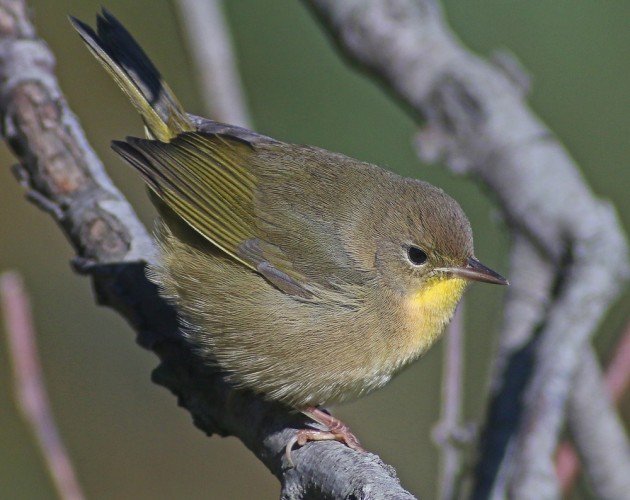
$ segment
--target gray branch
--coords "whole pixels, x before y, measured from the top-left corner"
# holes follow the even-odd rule
[[[590,349],[585,349],[584,358],[579,365],[568,406],[568,420],[569,428],[587,465],[588,478],[598,498],[624,498],[625,492],[630,491],[630,479],[626,472],[630,467],[630,443],[613,405],[623,397],[630,383],[630,321],[626,326],[612,352],[612,356],[606,368],[606,375],[602,377],[595,353]],[[556,457],[556,467],[564,498],[570,496],[575,480],[581,469],[581,464],[575,449],[569,441],[565,441],[559,445]]]
[[[592,349],[587,345],[582,354],[567,408],[567,417],[570,430],[584,468],[588,473],[589,482],[597,498],[608,500],[625,499],[630,491],[630,445],[620,418],[613,410],[612,396],[604,385],[599,363]]]
[[[179,404],[190,412],[196,425],[207,434],[235,435],[282,481],[282,498],[385,498],[410,499],[414,497],[401,487],[394,471],[373,454],[359,454],[334,441],[312,443],[292,453],[296,468],[289,469],[284,462],[284,446],[297,429],[308,425],[308,420],[282,407],[266,402],[251,394],[235,390],[224,381],[221,375],[204,366],[190,352],[179,335],[174,311],[158,296],[156,288],[144,277],[144,263],[154,257],[152,240],[121,193],[113,185],[101,163],[89,145],[75,115],[70,111],[54,76],[54,57],[44,42],[37,37],[23,0],[0,0],[0,111],[3,137],[20,162],[14,170],[32,200],[51,214],[76,250],[75,269],[91,276],[98,301],[118,311],[136,330],[139,344],[158,355],[160,362],[153,374],[153,381],[168,388],[177,396]]]
[[[234,56],[228,27],[225,21],[220,0],[178,0],[176,3],[182,19],[183,30],[188,40],[188,48],[194,59],[196,71],[201,81],[201,91],[208,114],[214,120],[251,129],[251,120],[245,103],[245,99]]]
[[[4,320],[8,346],[8,356],[12,364],[14,394],[17,405],[35,438],[60,500],[84,500],[85,496],[77,479],[75,469],[70,459],[55,422],[44,382],[43,372],[38,351],[30,301],[21,276],[16,272],[9,271],[0,275],[0,307]]]
[[[437,497],[441,500],[452,500],[458,498],[461,484],[462,466],[462,445],[470,440],[471,430],[465,428],[462,422],[463,404],[464,344],[465,335],[464,316],[465,303],[463,299],[458,306],[445,334],[445,340],[442,373],[441,406],[440,419],[434,427],[432,433],[433,440],[438,448],[440,460]]]
[[[581,353],[626,279],[628,267],[627,244],[615,212],[607,202],[596,199],[580,175],[578,167],[551,131],[528,109],[523,100],[523,87],[512,71],[494,66],[466,50],[447,26],[437,2],[429,0],[307,0],[348,60],[374,76],[425,124],[419,143],[425,161],[444,161],[453,171],[470,175],[484,184],[495,196],[513,232],[521,233],[553,267],[554,292],[541,318],[521,335],[536,341],[530,344],[530,359],[509,358],[499,374],[505,384],[519,362],[528,367],[521,384],[495,398],[489,413],[491,419],[496,408],[524,398],[518,416],[506,426],[498,421],[488,421],[487,428],[506,435],[498,464],[488,462],[490,454],[482,454],[474,495],[484,499],[497,481],[499,469],[510,471],[502,493],[518,498],[553,498],[559,496],[552,459],[565,414],[565,404]],[[514,286],[521,286],[512,275]]]
[[[496,388],[487,427],[507,436],[480,461],[476,492],[494,490],[500,475],[506,480],[497,492],[544,497],[557,495],[551,459],[562,420],[570,382],[580,356],[610,302],[614,299],[626,273],[626,243],[612,208],[593,197],[566,151],[523,103],[523,91],[512,71],[508,74],[464,50],[446,26],[438,6],[430,0],[370,0],[354,1],[310,0],[313,7],[351,61],[373,74],[425,123],[420,142],[423,158],[435,161],[443,159],[454,171],[468,173],[485,183],[496,196],[512,229],[525,243],[513,252],[526,252],[552,271],[541,274],[540,283],[518,282],[518,274],[511,274],[515,289],[507,303],[504,335],[506,344],[495,370]],[[280,408],[247,394],[233,391],[219,376],[200,365],[178,338],[174,312],[162,302],[143,274],[144,261],[153,257],[151,240],[126,201],[112,185],[66,104],[54,80],[52,55],[35,34],[20,0],[1,0],[0,5],[0,99],[4,135],[22,163],[17,170],[32,199],[54,216],[77,250],[76,268],[91,275],[100,301],[120,311],[138,331],[138,341],[158,354],[161,362],[153,378],[171,389],[206,433],[235,434],[281,479],[285,498],[320,496],[375,498],[411,498],[399,485],[394,475],[372,455],[359,455],[335,443],[315,443],[295,452],[296,469],[282,469],[282,447],[295,427],[306,422]],[[524,403],[507,428],[492,420],[495,410],[518,399],[524,391]],[[522,295],[540,289],[550,302],[528,306]],[[520,383],[510,386],[520,366]]]
[[[508,289],[502,327],[490,382],[490,406],[486,424],[481,436],[479,453],[482,459],[477,465],[474,497],[504,498],[512,470],[514,454],[517,450],[515,441],[520,418],[523,412],[521,395],[531,374],[536,344],[536,334],[546,315],[551,299],[554,276],[554,267],[528,238],[517,231],[513,234],[510,258],[510,273],[511,285]]]

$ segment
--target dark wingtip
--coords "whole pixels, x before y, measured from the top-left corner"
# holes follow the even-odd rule
[[[100,18],[107,22],[116,21],[118,21],[117,20],[113,14],[106,8],[107,7],[102,6],[101,7],[100,13],[97,13],[97,18],[101,17]]]
[[[133,136],[126,136],[125,139],[125,143],[129,144],[134,146],[141,145],[147,142],[154,142],[149,139],[142,138]]]
[[[102,18],[106,22],[111,25],[115,26],[117,28],[121,28],[127,31],[119,20],[113,15],[111,11],[104,7],[101,7],[101,13],[97,16]]]
[[[93,29],[87,24],[74,16],[68,14],[68,19],[70,23],[75,29],[77,31],[81,34],[84,32],[91,34],[94,33]]]
[[[126,141],[117,140],[113,140],[109,143],[112,150],[127,160],[130,157],[137,157],[138,153],[134,147]]]
[[[136,146],[141,145],[146,142],[155,142],[150,140],[142,138],[131,136],[126,136],[124,140],[112,140],[110,143],[110,147],[115,150],[119,149],[126,151],[136,150]]]
[[[113,150],[114,149],[124,149],[126,145],[127,147],[127,142],[119,140],[113,140],[109,143]]]

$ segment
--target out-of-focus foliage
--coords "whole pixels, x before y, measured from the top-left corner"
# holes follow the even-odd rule
[[[192,426],[189,415],[176,407],[174,397],[148,380],[156,360],[135,345],[129,328],[111,311],[94,306],[88,281],[71,273],[68,262],[74,253],[49,218],[24,200],[8,169],[14,161],[3,146],[0,151],[0,269],[17,268],[24,274],[33,298],[43,363],[56,417],[89,498],[277,498],[277,481],[236,439],[206,438]],[[472,220],[478,257],[503,272],[507,269],[507,235],[488,200],[471,181],[453,177],[438,166],[422,166],[416,159],[412,146],[415,124],[372,83],[344,66],[302,4],[291,0],[230,2],[227,9],[251,110],[259,131],[290,141],[317,145],[380,164],[404,174],[423,178],[444,188],[459,200]],[[565,142],[596,192],[616,204],[626,228],[630,227],[630,164],[628,106],[630,34],[627,29],[629,2],[500,2],[448,2],[444,4],[451,24],[465,44],[484,55],[501,46],[515,52],[534,77],[533,108]],[[102,3],[119,17],[140,40],[190,112],[203,112],[172,4],[164,0],[32,0],[37,27],[57,56],[59,77],[70,102],[114,180],[125,192],[148,225],[154,216],[139,179],[108,148],[109,139],[143,133],[135,112],[78,40],[65,18],[68,12],[91,23]],[[433,497],[437,463],[429,432],[438,415],[441,345],[383,390],[338,410],[366,445],[396,467],[406,487],[423,497]],[[55,498],[34,444],[11,401],[10,373],[3,336],[0,340],[0,498]],[[485,386],[503,290],[475,285],[469,293],[466,383],[466,410],[469,418],[481,419]],[[602,327],[597,346],[605,353],[623,325],[630,302],[628,293]]]

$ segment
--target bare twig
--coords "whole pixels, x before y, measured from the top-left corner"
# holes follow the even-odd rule
[[[490,381],[490,406],[479,444],[479,454],[482,459],[478,461],[475,473],[475,488],[472,495],[478,498],[502,498],[511,476],[512,457],[516,447],[514,440],[523,411],[520,397],[533,369],[537,332],[545,317],[550,300],[554,276],[554,266],[526,236],[517,231],[513,234],[510,258],[510,275],[511,285],[508,290],[500,338]]]
[[[493,424],[487,426],[483,436],[481,452],[485,457],[486,466],[478,471],[478,484],[483,484],[483,474],[494,474],[497,478],[490,494],[484,492],[481,496],[500,497],[510,475],[509,465],[512,461],[503,459],[501,450],[508,454],[514,453],[516,445],[509,430],[518,426],[518,416],[521,412],[518,400],[508,395],[522,392],[514,387],[524,384],[533,366],[533,355],[537,328],[544,316],[550,298],[554,268],[527,239],[517,234],[514,239],[511,258],[513,272],[509,275],[515,284],[510,288],[503,328],[504,334],[501,338],[492,380],[491,395],[495,402],[491,407],[493,412],[487,420]],[[589,345],[584,351],[578,367],[571,395],[573,401],[576,391],[582,394],[580,401],[589,407],[582,411],[575,408],[569,411],[569,425],[574,415],[582,419],[582,430],[575,435],[580,436],[584,433],[592,436],[595,428],[598,441],[585,447],[587,452],[593,444],[595,449],[612,449],[618,451],[609,456],[617,458],[612,465],[607,461],[591,461],[599,471],[592,474],[587,470],[589,477],[599,478],[594,486],[600,494],[617,483],[616,491],[620,490],[619,484],[627,476],[618,472],[627,466],[620,450],[624,450],[625,436],[616,432],[619,428],[614,409],[594,400],[607,397],[599,390],[594,390],[598,383],[599,372],[592,369],[593,350]],[[575,450],[566,442],[560,447],[557,460],[558,475],[564,487],[565,482],[573,480],[572,475],[579,463]],[[621,341],[611,368],[616,372],[615,381],[620,386],[629,369],[618,357],[630,356]],[[615,476],[602,480],[604,463],[606,463],[605,471]],[[583,421],[590,416],[595,417],[595,421]],[[506,367],[510,367],[510,373],[506,377]],[[599,412],[593,413],[592,408],[598,408]],[[496,405],[496,400],[504,402]]]
[[[630,324],[628,324],[614,352],[614,356],[608,366],[603,382],[597,361],[592,351],[586,352],[580,365],[569,403],[568,412],[569,425],[580,452],[584,458],[588,477],[594,490],[599,498],[620,498],[630,490],[630,478],[626,472],[630,469],[630,447],[622,425],[612,408],[612,401],[618,401],[626,391],[630,382]],[[566,493],[570,491],[580,471],[580,461],[576,452],[572,445],[567,440],[559,446],[556,461],[556,467],[562,489]]]
[[[572,379],[584,348],[627,277],[628,261],[626,240],[615,213],[609,204],[595,198],[580,175],[577,166],[556,138],[524,104],[522,90],[510,76],[466,50],[448,28],[435,0],[306,0],[349,60],[374,76],[401,100],[414,114],[424,119],[425,131],[420,140],[425,160],[443,160],[455,171],[471,175],[483,182],[496,197],[511,228],[530,240],[553,266],[555,286],[551,302],[535,329],[537,341],[532,347],[533,369],[515,393],[509,391],[494,399],[494,405],[506,405],[505,397],[512,401],[524,399],[515,421],[519,424],[507,432],[514,436],[503,444],[516,443],[509,454],[506,448],[499,450],[501,467],[492,466],[494,472],[483,476],[484,485],[477,482],[474,495],[485,498],[494,485],[499,470],[510,470],[501,494],[514,497],[553,498],[559,493],[553,461]],[[511,360],[504,369],[502,377],[511,375]],[[487,467],[486,457],[482,455],[480,469]]]
[[[533,307],[520,337],[529,372],[521,373],[520,384],[511,385],[510,376],[518,369],[522,356],[506,356],[495,372],[502,388],[495,396],[487,429],[495,425],[508,435],[491,454],[484,454],[478,470],[492,472],[478,475],[478,492],[494,488],[500,471],[508,471],[498,493],[547,497],[557,493],[552,458],[572,377],[587,340],[624,279],[626,244],[612,209],[592,196],[567,154],[541,123],[523,106],[521,89],[513,86],[515,81],[463,49],[445,25],[439,8],[432,0],[310,0],[349,58],[373,73],[415,112],[427,120],[421,143],[425,159],[445,159],[452,169],[476,175],[495,193],[512,227],[552,270],[548,274],[556,286],[549,293],[549,307]],[[333,443],[317,443],[295,451],[297,469],[284,470],[280,461],[281,449],[295,423],[284,410],[233,390],[217,374],[200,365],[178,338],[174,315],[143,277],[141,260],[150,258],[152,244],[128,205],[107,179],[100,164],[87,145],[54,80],[52,55],[36,38],[20,0],[0,0],[0,102],[5,136],[23,164],[22,177],[58,220],[81,256],[78,267],[92,275],[100,301],[118,309],[139,331],[139,341],[159,355],[161,362],[154,379],[174,391],[207,433],[237,434],[282,481],[285,498],[332,494],[386,493],[390,497],[409,497],[382,465],[371,456],[360,456]],[[519,400],[527,382],[527,395],[507,429],[500,422],[492,421],[494,410]],[[508,307],[517,318],[519,306],[510,300]],[[488,455],[498,459],[498,467],[488,467]]]
[[[630,386],[630,320],[626,325],[621,337],[614,351],[614,354],[607,368],[605,380],[606,387],[609,392],[616,401],[620,399],[627,391]]]
[[[249,393],[234,390],[219,373],[201,364],[179,335],[175,313],[159,296],[156,288],[144,276],[144,263],[154,257],[152,240],[121,193],[113,186],[102,165],[88,144],[76,118],[69,109],[54,77],[54,57],[44,42],[36,37],[24,0],[0,0],[0,114],[3,136],[21,164],[15,169],[23,185],[33,192],[40,205],[55,208],[47,211],[53,216],[77,251],[76,270],[91,276],[99,303],[114,308],[136,329],[139,344],[158,355],[161,362],[152,375],[155,382],[168,388],[178,397],[178,402],[190,412],[196,425],[207,434],[235,435],[281,480],[283,499],[325,497],[390,498],[410,499],[414,497],[401,487],[393,469],[371,454],[359,454],[338,443],[324,442],[310,444],[293,452],[295,468],[287,469],[283,463],[284,447],[297,428],[307,425],[308,421],[280,406],[268,403]]]
[[[586,350],[580,361],[580,369],[576,372],[575,383],[567,407],[567,415],[569,428],[585,470],[586,476],[597,498],[613,500],[627,498],[630,491],[630,446],[623,424],[618,415],[613,409],[612,399],[609,393],[605,390],[598,361],[592,349]]]
[[[6,272],[0,276],[0,300],[9,347],[9,357],[13,365],[14,391],[18,406],[34,435],[58,494],[64,500],[82,500],[84,497],[74,471],[71,461],[55,424],[45,387],[36,344],[36,338],[29,299],[20,276],[14,272]]]
[[[225,21],[220,0],[177,0],[177,5],[183,22],[184,32],[188,41],[188,47],[194,59],[197,73],[201,81],[201,90],[207,112],[214,120],[244,127],[251,128],[251,119],[248,112],[232,48],[228,26]]]
[[[466,431],[462,426],[462,417],[463,395],[462,386],[464,366],[464,305],[463,301],[459,304],[445,336],[444,356],[442,378],[441,412],[440,419],[433,430],[433,439],[440,451],[440,462],[438,488],[438,498],[445,500],[450,500],[457,497],[458,488],[461,471],[461,450],[462,442],[466,440]]]

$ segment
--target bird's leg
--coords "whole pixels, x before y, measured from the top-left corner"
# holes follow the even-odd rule
[[[310,407],[302,410],[302,413],[328,428],[333,437],[328,439],[330,439],[339,441],[345,444],[350,448],[357,451],[363,452],[365,451],[362,447],[357,437],[351,432],[349,427],[326,411],[315,407]]]
[[[353,450],[361,452],[365,452],[357,438],[350,430],[348,426],[338,419],[321,409],[314,407],[309,407],[299,410],[305,415],[328,428],[328,431],[309,429],[301,429],[296,434],[287,444],[286,448],[285,455],[290,466],[294,466],[291,456],[291,452],[294,445],[302,446],[311,441],[333,440],[341,442]]]

